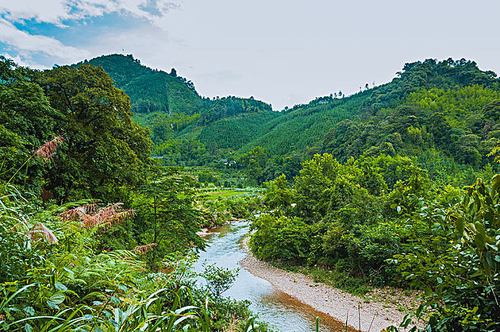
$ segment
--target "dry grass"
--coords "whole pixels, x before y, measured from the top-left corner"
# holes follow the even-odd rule
[[[137,246],[132,250],[137,254],[144,254],[155,248],[157,245],[157,243],[152,243],[144,245]]]
[[[33,154],[44,159],[51,159],[53,155],[56,151],[58,146],[65,140],[62,136],[58,136],[52,140],[45,143],[37,149]]]
[[[118,224],[131,217],[134,215],[134,211],[130,209],[123,209],[123,203],[115,203],[104,207],[100,208],[95,204],[90,204],[74,208],[64,212],[59,216],[66,221],[74,221],[79,220],[84,228],[101,227],[109,227],[113,225]]]

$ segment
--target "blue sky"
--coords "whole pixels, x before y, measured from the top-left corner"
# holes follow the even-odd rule
[[[201,94],[209,97],[226,95],[251,96],[272,103],[275,109],[306,102],[317,96],[326,95],[341,90],[345,93],[353,93],[366,84],[389,82],[405,63],[430,58],[445,59],[449,57],[473,59],[483,69],[500,73],[500,1],[496,0],[422,0],[418,1],[402,0],[198,0],[0,0],[0,53],[10,57],[20,64],[40,68],[49,68],[56,64],[69,64],[104,54],[117,53],[132,54],[146,65],[166,70],[175,67],[179,74],[193,81]]]

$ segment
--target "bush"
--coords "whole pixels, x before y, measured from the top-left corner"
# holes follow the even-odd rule
[[[306,262],[309,249],[309,241],[310,229],[308,225],[303,222],[300,218],[275,217],[270,215],[264,215],[254,221],[253,228],[256,230],[251,239],[250,244],[252,250],[258,258],[269,260],[300,262]]]

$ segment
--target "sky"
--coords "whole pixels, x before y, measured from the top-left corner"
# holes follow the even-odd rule
[[[356,92],[367,83],[371,86],[389,82],[405,63],[427,59],[465,58],[476,61],[481,69],[500,73],[500,0],[216,0],[0,0],[0,54],[14,59],[18,64],[38,68],[50,68],[55,64],[69,64],[101,55],[115,53],[132,54],[147,66],[169,71],[174,66],[178,74],[193,81],[199,93],[207,97],[234,95],[244,97],[252,97],[271,103],[275,111],[339,91],[348,94]]]

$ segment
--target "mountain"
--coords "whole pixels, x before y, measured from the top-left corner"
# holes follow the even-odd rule
[[[348,96],[338,94],[317,98],[306,105],[299,105],[281,112],[273,112],[269,104],[249,98],[228,97],[213,99],[201,97],[196,91],[192,82],[176,75],[175,70],[169,73],[145,67],[130,55],[110,55],[93,59],[87,62],[102,67],[111,76],[117,87],[122,89],[130,96],[135,120],[150,129],[155,146],[154,154],[163,158],[165,165],[205,165],[218,166],[232,160],[238,167],[245,168],[255,152],[274,165],[294,160],[293,164],[275,168],[262,162],[256,163],[266,170],[261,180],[271,179],[281,171],[293,175],[297,170],[297,162],[317,152],[332,152],[336,158],[344,161],[353,156],[382,153],[410,155],[419,158],[421,162],[434,158],[434,163],[464,165],[479,168],[489,162],[487,155],[500,141],[499,120],[500,80],[494,72],[480,70],[475,62],[462,59],[438,61],[432,59],[406,64],[391,82]]]
[[[197,93],[192,82],[176,75],[175,70],[170,73],[158,70],[152,69],[142,65],[138,59],[134,59],[131,54],[126,56],[115,54],[91,59],[88,63],[103,68],[111,77],[115,83],[116,87],[120,88],[130,96],[131,100],[132,112],[140,114],[155,112],[180,113],[192,114],[197,112],[204,106],[204,100]]]
[[[209,155],[222,157],[227,149],[236,150],[247,144],[257,136],[262,136],[263,125],[282,114],[273,111],[270,105],[252,98],[227,97],[214,99],[204,98],[198,94],[192,82],[177,75],[174,68],[170,73],[146,67],[131,55],[126,56],[115,54],[96,58],[82,62],[101,67],[110,75],[116,85],[130,96],[134,119],[143,126],[150,128],[156,154],[164,157],[165,163],[171,165],[195,165],[209,162]],[[198,153],[192,153],[195,149]]]

